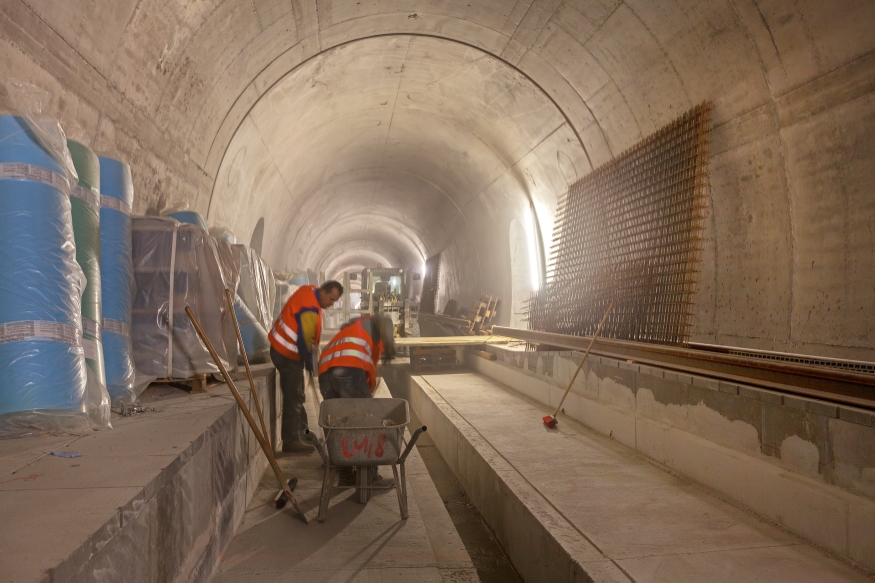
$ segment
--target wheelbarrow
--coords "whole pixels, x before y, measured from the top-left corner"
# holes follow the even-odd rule
[[[420,435],[427,430],[426,425],[416,429],[409,441],[405,442],[404,433],[410,419],[408,402],[404,399],[388,398],[337,398],[325,400],[321,403],[318,422],[325,436],[324,441],[308,430],[307,433],[323,460],[325,469],[318,516],[318,521],[324,522],[337,470],[344,467],[356,467],[358,501],[364,505],[369,501],[373,490],[385,488],[372,486],[371,481],[376,474],[378,466],[391,465],[402,519],[408,518],[408,512],[405,461]]]

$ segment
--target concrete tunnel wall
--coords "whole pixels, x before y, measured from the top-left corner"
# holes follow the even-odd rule
[[[548,245],[556,201],[568,183],[615,156],[703,99],[714,102],[714,135],[707,243],[694,326],[694,340],[867,359],[875,357],[873,186],[875,175],[875,5],[867,0],[816,1],[722,0],[705,1],[523,0],[510,1],[202,0],[7,0],[0,4],[0,65],[5,74],[41,85],[56,94],[52,109],[74,136],[85,135],[94,149],[129,160],[136,180],[136,213],[185,201],[246,241],[259,218],[265,218],[264,256],[279,270],[298,265],[338,271],[380,258],[399,266],[444,251],[444,292],[466,302],[482,292],[511,297],[509,225],[534,207],[544,243]],[[354,218],[365,213],[364,228]]]

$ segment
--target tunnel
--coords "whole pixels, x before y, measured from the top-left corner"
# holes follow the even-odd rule
[[[543,283],[557,202],[569,186],[704,99],[714,103],[712,168],[701,284],[696,300],[693,338],[703,342],[854,358],[872,356],[871,213],[871,94],[872,8],[867,2],[772,4],[754,2],[654,3],[614,2],[449,2],[438,4],[366,2],[173,2],[55,3],[12,1],[4,9],[4,70],[39,84],[55,94],[52,110],[73,133],[82,132],[97,151],[112,152],[132,164],[138,213],[185,204],[247,241],[258,220],[264,218],[264,258],[277,269],[308,268],[334,273],[371,263],[418,269],[429,255],[444,254],[440,306],[452,297],[466,303],[485,292],[504,297],[509,305]],[[518,307],[498,315],[507,325]]]
[[[380,265],[426,277],[426,260],[440,256],[437,309],[453,300],[466,307],[487,294],[502,298],[493,325],[526,330],[530,298],[550,282],[557,216],[569,189],[704,102],[710,105],[710,152],[701,255],[690,313],[689,342],[718,351],[812,365],[828,361],[856,373],[875,371],[875,230],[875,4],[869,0],[439,0],[5,0],[0,7],[1,77],[32,83],[52,95],[42,113],[58,119],[68,137],[131,166],[134,216],[156,217],[170,209],[190,209],[254,249],[275,272],[312,271],[324,282]],[[858,496],[865,498],[864,531],[875,523],[872,441],[871,401],[871,393],[853,393],[855,401],[833,402],[815,382],[807,393],[785,393],[785,381],[764,372],[745,404],[717,405],[688,391],[641,404],[650,381],[621,381],[605,362],[643,378],[645,366],[660,367],[645,352],[621,353],[618,347],[585,370],[605,386],[628,386],[631,396],[610,401],[610,407],[636,406],[675,428],[709,427],[691,411],[719,410],[710,440],[842,491],[847,533]],[[586,345],[550,339],[548,352],[528,358],[489,347],[460,358],[479,375],[469,381],[502,403],[499,389],[476,383],[487,377],[553,407],[557,396],[533,397],[514,374],[564,389]],[[416,415],[450,427],[470,404],[448,384],[428,384],[396,371],[384,377],[394,396],[409,399]],[[871,531],[860,544],[819,537],[818,527],[793,523],[774,500],[757,505],[754,493],[737,503],[864,570],[875,568]],[[532,578],[518,560],[522,542],[504,538],[477,499],[447,452],[468,439],[474,452],[480,442],[459,422],[449,447],[436,434],[433,442],[457,476],[523,580]],[[769,404],[789,408],[787,394],[828,402],[823,417],[775,421],[779,429],[766,429]],[[634,449],[641,438],[634,426],[628,442],[608,411],[600,410],[598,423],[581,413],[574,419]],[[652,378],[697,387],[697,373],[676,363]],[[742,400],[746,381],[736,372],[711,383]],[[850,430],[839,429],[845,404],[866,417]],[[692,479],[733,499],[735,486],[715,485],[697,474]],[[668,469],[683,455],[643,452]],[[11,96],[0,90],[0,111],[17,111]],[[614,564],[630,580],[661,580],[632,574],[617,559]],[[168,580],[183,570],[151,574],[143,579]],[[276,399],[278,384],[257,375]],[[815,415],[820,405],[799,405],[796,410]],[[566,536],[592,542],[581,530]],[[549,503],[537,520],[554,514]]]

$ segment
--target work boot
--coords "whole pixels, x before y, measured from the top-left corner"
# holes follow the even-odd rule
[[[371,486],[378,488],[384,488],[388,489],[395,486],[395,479],[381,476],[377,473],[371,482]]]
[[[314,451],[314,446],[305,443],[301,441],[293,441],[289,442],[284,442],[282,448],[282,452],[289,453],[308,454]]]

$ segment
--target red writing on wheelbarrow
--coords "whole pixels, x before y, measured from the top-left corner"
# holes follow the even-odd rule
[[[343,454],[346,458],[350,458],[359,452],[369,458],[375,457],[379,458],[384,455],[384,448],[387,437],[384,433],[376,436],[366,436],[359,440],[353,440],[351,449],[349,446],[349,441],[347,437],[343,437],[341,444]]]

